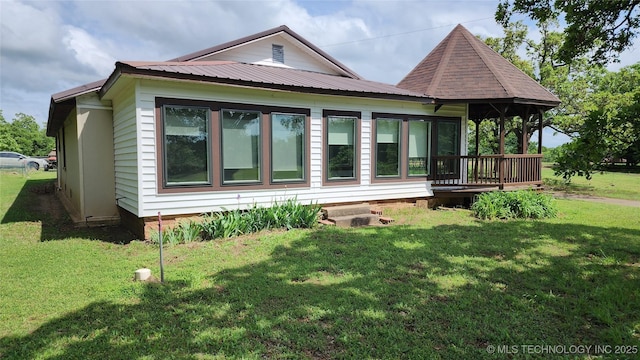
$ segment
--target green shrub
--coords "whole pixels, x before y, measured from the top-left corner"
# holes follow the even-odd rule
[[[557,213],[555,201],[550,195],[541,194],[531,190],[523,190],[519,191],[501,191],[484,193],[477,196],[475,201],[471,208],[475,217],[482,219],[491,219],[495,218],[502,219],[511,219],[515,218],[532,219],[555,217]]]
[[[284,228],[288,230],[295,228],[311,228],[317,223],[320,207],[316,205],[302,205],[295,199],[289,199],[281,203],[275,202],[272,207],[260,207],[255,204],[250,209],[212,212],[202,215],[202,222],[197,222],[192,220],[179,222],[173,227],[167,227],[163,229],[163,244],[175,245],[181,243],[187,243],[195,241],[210,240],[218,238],[228,238],[264,230]],[[159,245],[159,234],[156,230],[151,236],[151,241]]]
[[[275,202],[272,206],[267,208],[255,205],[251,208],[245,211],[237,210],[214,212],[203,215],[203,221],[201,224],[202,234],[205,239],[227,238],[240,235],[264,230],[284,228],[289,230],[295,228],[312,228],[317,222],[320,207],[316,205],[303,205],[298,203],[296,199],[289,199],[281,203]]]

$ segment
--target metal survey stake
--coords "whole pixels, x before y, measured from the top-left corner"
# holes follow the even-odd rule
[[[158,212],[158,228],[159,234],[160,254],[160,271],[161,283],[164,283],[164,278],[163,257],[163,236],[162,225],[161,214],[162,213]]]

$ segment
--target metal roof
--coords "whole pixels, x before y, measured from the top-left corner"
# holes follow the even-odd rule
[[[107,79],[102,79],[70,89],[54,94],[51,97],[53,101],[58,102],[64,101],[68,99],[76,97],[93,91],[97,91],[103,86]]]
[[[411,100],[430,98],[424,94],[383,83],[289,68],[225,61],[193,61],[191,62],[117,62],[115,71],[102,88],[100,95],[104,95],[122,74],[189,80],[272,89],[311,93]]]

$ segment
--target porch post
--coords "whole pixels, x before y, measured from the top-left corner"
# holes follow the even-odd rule
[[[500,111],[499,134],[499,154],[503,155],[505,152],[505,112],[501,107]]]
[[[498,174],[499,176],[499,188],[502,189],[504,188],[505,178],[505,160],[504,156],[505,152],[505,116],[506,108],[501,106],[500,111],[500,117],[499,132],[500,130],[499,139],[499,150],[500,156],[498,160],[499,162]]]
[[[482,120],[475,119],[473,120],[476,126],[475,133],[475,156],[478,156],[479,154],[479,127]]]
[[[528,134],[528,129],[527,125],[530,115],[529,108],[528,105],[522,118],[522,132],[521,137],[522,135],[521,141],[522,145],[521,154],[527,154],[528,152],[528,141],[529,143]]]
[[[479,146],[479,129],[480,123],[483,121],[480,119],[475,119],[473,120],[476,125],[475,138],[475,157],[473,167],[474,184],[478,182],[478,168]]]
[[[542,154],[542,141],[543,123],[543,116],[544,112],[542,109],[538,109],[538,154]]]

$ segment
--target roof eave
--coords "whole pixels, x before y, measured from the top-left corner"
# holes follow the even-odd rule
[[[440,98],[436,97],[435,100],[436,103],[458,103],[481,104],[515,104],[526,105],[547,106],[552,108],[560,105],[560,100],[555,101],[551,100],[530,99],[520,98],[489,98],[481,99],[473,98],[475,99],[455,98]]]
[[[50,137],[55,137],[57,132],[63,124],[65,120],[69,114],[76,105],[76,97],[69,98],[59,101],[55,101],[52,96],[50,104],[48,120],[47,119],[46,135]]]
[[[93,92],[98,92],[106,80],[103,79],[86,84],[70,89],[51,95],[49,113],[47,123],[47,128],[46,132],[47,136],[54,137],[56,133],[76,103],[75,99],[79,96]]]
[[[121,62],[116,62],[115,69],[105,82],[98,94],[99,98],[103,99],[105,96],[121,76],[123,72],[124,67],[131,67]]]

